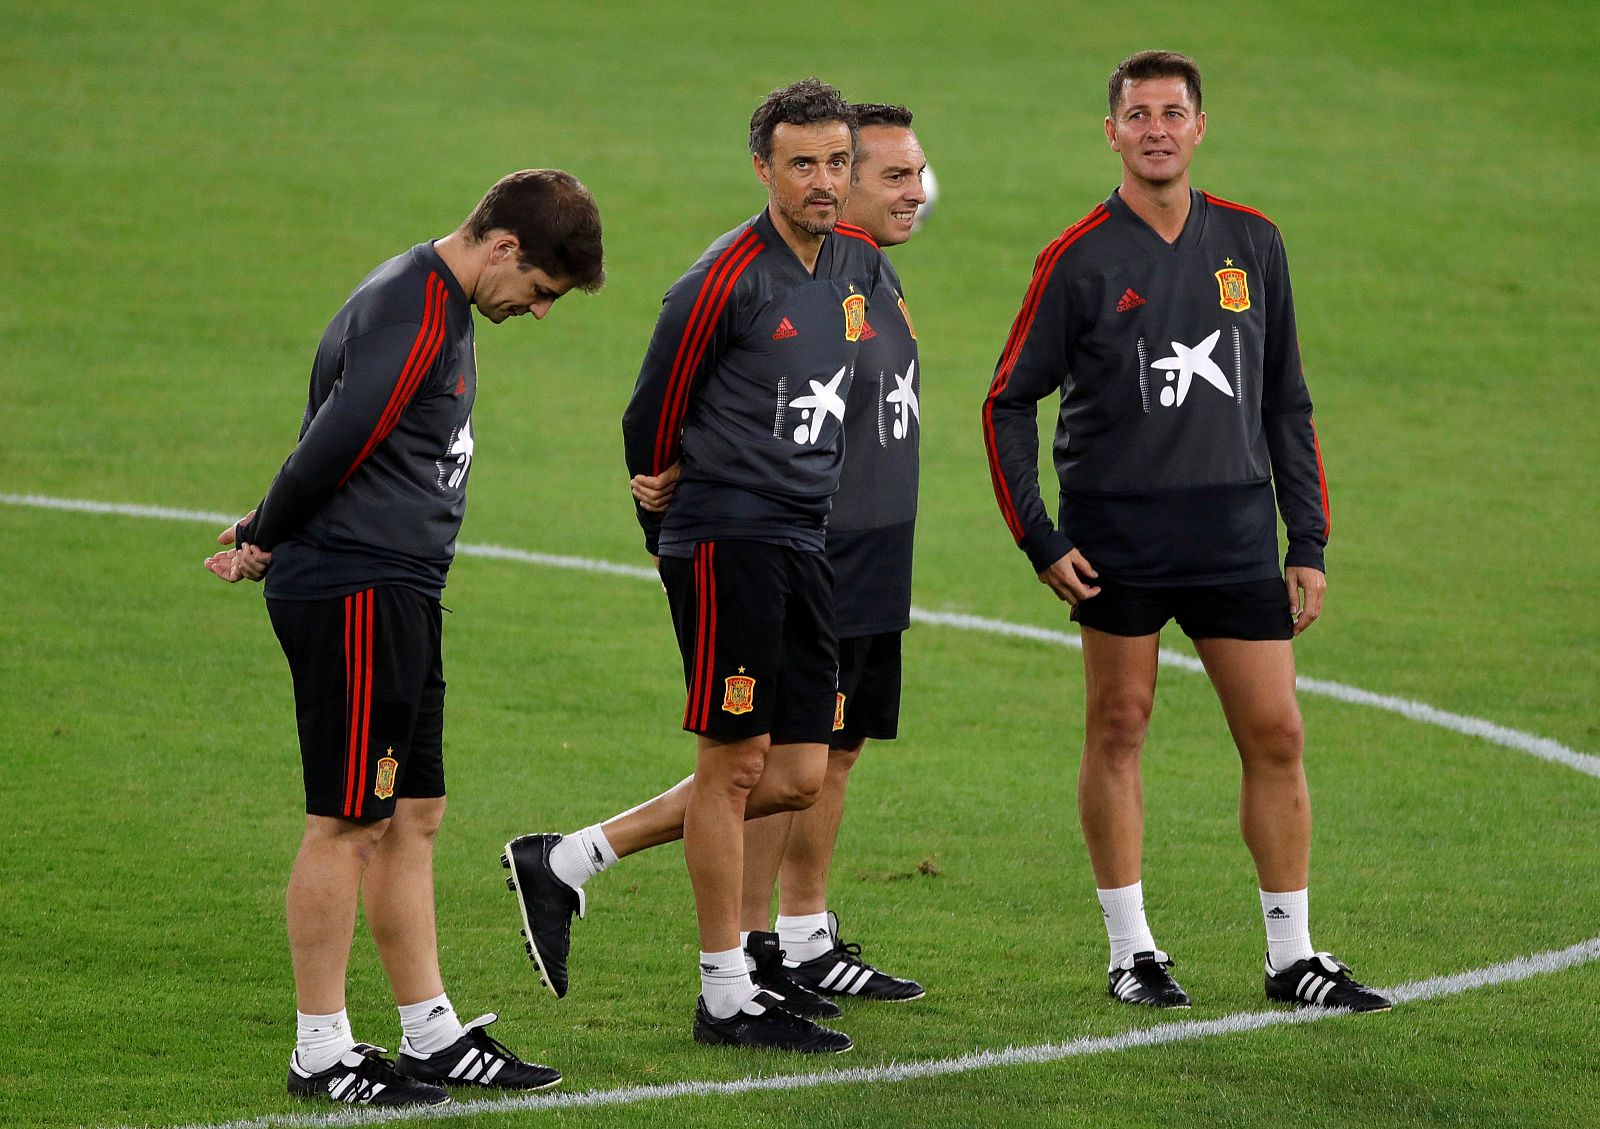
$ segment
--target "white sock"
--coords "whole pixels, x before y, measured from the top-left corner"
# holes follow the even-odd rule
[[[355,1044],[350,1029],[346,1009],[327,1015],[314,1015],[297,1012],[297,1041],[292,1063],[305,1074],[315,1074],[332,1068]]]
[[[398,1009],[402,1025],[402,1050],[427,1055],[446,1048],[462,1037],[463,1029],[446,993],[431,999],[408,1005],[400,1005]]]
[[[753,973],[757,964],[749,951],[748,942],[749,944],[750,931],[742,930],[739,935],[740,949],[745,955],[745,963],[747,972]]]
[[[775,923],[781,946],[790,961],[802,963],[824,956],[834,949],[834,941],[830,929],[827,911],[813,914],[786,916],[780,914]]]
[[[1097,889],[1097,895],[1102,909],[1110,945],[1110,969],[1116,969],[1136,953],[1158,950],[1145,916],[1142,880],[1128,886],[1112,889]]]
[[[734,1015],[756,992],[745,962],[745,953],[743,947],[716,953],[701,952],[699,960],[701,973],[702,995],[708,1010],[715,1018],[724,1019]]]
[[[596,824],[565,836],[550,852],[550,865],[556,876],[576,890],[588,880],[619,861],[600,825]]]
[[[1310,939],[1309,926],[1308,889],[1284,893],[1259,891],[1264,918],[1268,945],[1268,962],[1276,972],[1300,960],[1313,956],[1315,952]]]

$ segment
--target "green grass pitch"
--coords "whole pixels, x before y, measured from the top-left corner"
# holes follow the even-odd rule
[[[1038,249],[1112,189],[1119,172],[1100,135],[1105,75],[1133,49],[1172,46],[1203,64],[1210,128],[1195,183],[1269,213],[1285,232],[1334,510],[1328,614],[1296,649],[1302,674],[1391,694],[1600,753],[1600,414],[1593,235],[1600,162],[1587,125],[1594,17],[1579,3],[1270,5],[882,2],[768,13],[733,3],[522,5],[0,1],[0,492],[240,513],[257,499],[295,437],[311,355],[324,322],[372,264],[453,226],[495,176],[530,164],[570,167],[592,187],[605,214],[610,282],[601,296],[567,298],[544,323],[481,328],[478,459],[464,541],[642,564],[622,466],[617,422],[663,290],[709,241],[762,204],[742,143],[751,107],[770,88],[815,72],[859,99],[907,102],[940,180],[942,202],[926,233],[894,254],[923,343],[925,474],[915,596],[918,607],[1065,630],[1065,617],[1010,544],[991,497],[976,412]],[[658,590],[639,580],[465,556],[446,595],[451,808],[438,853],[442,962],[461,1012],[500,1011],[496,1034],[524,1055],[562,1068],[568,1093],[884,1066],[1126,1033],[1171,1022],[1104,999],[1101,930],[1073,806],[1082,681],[1075,650],[924,624],[910,633],[903,738],[870,750],[857,771],[832,894],[849,936],[931,987],[915,1005],[847,1011],[856,1052],[824,1064],[700,1049],[688,1039],[696,932],[679,849],[632,858],[591,885],[591,919],[576,925],[572,995],[555,1002],[524,960],[496,855],[513,833],[577,827],[647,796],[688,770],[679,669]],[[206,1125],[307,1115],[281,1088],[294,1024],[281,894],[302,821],[288,679],[256,591],[225,588],[199,568],[215,530],[203,523],[70,513],[0,504],[0,792],[0,1125]],[[1600,1123],[1600,963],[1350,1017],[923,1079],[466,1115],[460,1125],[1583,1125]],[[1600,779],[1484,741],[1349,703],[1305,697],[1314,806],[1313,935],[1377,985],[1398,985],[1579,944],[1600,934]],[[1165,670],[1146,763],[1150,912],[1203,1022],[1261,1010],[1261,926],[1248,857],[1237,836],[1235,756],[1203,679]],[[370,941],[358,932],[349,1001],[358,1036],[394,1047],[399,1028]]]

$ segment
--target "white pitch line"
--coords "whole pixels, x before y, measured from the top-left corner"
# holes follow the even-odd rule
[[[1600,756],[1579,752],[1551,739],[1399,697],[1380,694],[1349,685],[1303,676],[1296,677],[1300,692],[1386,711],[1508,748],[1600,778]],[[0,494],[0,504],[64,511],[208,523],[221,527],[237,519],[235,515],[204,511],[59,498],[37,495]],[[911,609],[913,622],[1015,638],[1081,649],[1081,638],[1075,633],[969,615]],[[503,560],[657,581],[657,573],[650,568],[579,557],[545,554],[494,545],[459,544],[460,555]],[[1200,661],[1192,656],[1164,649],[1159,653],[1162,664],[1194,672],[1204,672]]]
[[[1271,1027],[1309,1023],[1352,1014],[1342,1009],[1287,1008],[1235,1013],[1215,1019],[1162,1023],[1109,1036],[1082,1037],[1070,1041],[979,1052],[950,1058],[789,1075],[757,1075],[724,1082],[685,1082],[558,1094],[549,1093],[454,1103],[443,1107],[386,1110],[356,1109],[323,1114],[273,1115],[219,1123],[195,1123],[181,1129],[310,1129],[314,1127],[353,1126],[399,1121],[433,1121],[492,1114],[624,1105],[686,1097],[705,1097],[808,1089],[822,1086],[896,1082],[940,1077],[999,1067],[1046,1064],[1066,1059],[1256,1031]],[[1600,959],[1600,936],[1563,949],[1548,951],[1457,974],[1401,984],[1387,991],[1395,1003],[1417,1003],[1569,969]],[[1386,1023],[1386,1017],[1370,1016],[1360,1022]]]
[[[1339,1010],[1281,1009],[1238,1013],[1211,1020],[1160,1024],[1113,1035],[970,1054],[952,1058],[794,1075],[752,1076],[727,1082],[686,1082],[564,1094],[546,1094],[473,1101],[426,1109],[360,1110],[308,1115],[277,1115],[219,1123],[197,1123],[184,1129],[310,1129],[403,1121],[442,1120],[499,1113],[619,1105],[676,1098],[786,1091],[824,1086],[905,1081],[1014,1065],[1028,1065],[1317,1021],[1349,1013]],[[1576,752],[1548,739],[1415,702],[1323,680],[1300,677],[1300,690],[1396,713],[1549,760],[1600,778],[1600,757]],[[1567,969],[1600,959],[1600,936],[1566,948],[1540,953],[1462,973],[1402,984],[1387,992],[1399,1004],[1433,999]],[[0,493],[0,504],[77,512],[225,524],[236,518],[222,513]],[[912,609],[913,621],[1082,649],[1076,634],[980,617]],[[654,580],[655,570],[578,557],[549,555],[496,546],[462,544],[457,551],[465,555]],[[1196,658],[1163,649],[1162,662],[1191,671],[1203,670]]]

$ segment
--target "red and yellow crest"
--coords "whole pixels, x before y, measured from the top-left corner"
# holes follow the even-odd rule
[[[1215,272],[1220,287],[1220,304],[1222,308],[1235,312],[1241,312],[1250,308],[1251,304],[1248,288],[1247,273],[1243,270],[1232,266]]]
[[[730,714],[741,715],[752,711],[754,690],[757,681],[753,678],[745,675],[736,675],[725,678],[725,696],[721,708]]]
[[[386,800],[394,795],[396,775],[398,764],[397,760],[391,756],[386,755],[378,761],[374,793],[378,798]],[[390,747],[385,752],[392,754],[394,749]]]
[[[898,302],[899,308],[905,322],[908,332],[913,340],[918,340],[911,317],[903,297],[899,297]]]
[[[861,337],[865,323],[866,301],[864,295],[852,293],[842,302],[845,318],[844,336],[848,342],[857,342]]]
[[[836,693],[836,708],[832,727],[835,732],[844,729],[844,716],[846,697],[843,693]]]

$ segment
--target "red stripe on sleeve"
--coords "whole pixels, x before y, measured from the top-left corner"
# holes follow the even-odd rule
[[[1208,203],[1222,207],[1243,212],[1260,218],[1272,225],[1273,221],[1263,213],[1253,208],[1215,196],[1209,193],[1203,192],[1203,197]]]
[[[834,227],[834,234],[846,235],[863,241],[877,249],[879,246],[868,231],[858,226],[841,222]]]
[[[689,389],[718,319],[738,277],[764,246],[753,228],[748,228],[717,258],[702,284],[679,344],[669,379],[656,440],[653,473],[660,474],[670,466],[674,458],[683,416],[686,409]]]
[[[423,320],[416,339],[378,423],[354,461],[341,478],[338,485],[342,487],[371,453],[393,430],[426,374],[436,360],[445,336],[447,288],[436,273],[431,273],[427,279]]]
[[[1037,260],[1033,277],[1002,354],[1002,359],[984,406],[984,433],[993,486],[1002,514],[1014,539],[1020,544],[1025,532],[1000,464],[993,422],[993,403],[1007,385],[1017,359],[1031,329],[1050,276],[1067,249],[1080,238],[1110,218],[1110,211],[1102,204],[1064,232],[1041,252]]]
[[[1316,457],[1322,505],[1325,521],[1323,535],[1326,540],[1331,534],[1331,509],[1329,501],[1327,485],[1320,448],[1320,444],[1315,429],[1314,420],[1310,420],[1314,449]]]

